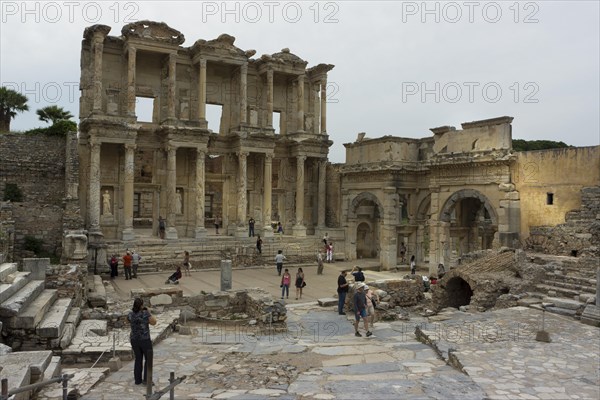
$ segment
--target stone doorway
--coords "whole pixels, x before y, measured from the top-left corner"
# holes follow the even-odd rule
[[[367,222],[363,222],[358,225],[357,230],[357,240],[356,244],[357,248],[357,258],[361,259],[366,258],[373,258],[377,257],[377,248],[373,230],[371,226]]]
[[[453,277],[447,282],[446,287],[448,302],[447,306],[457,308],[461,306],[469,305],[473,294],[473,292],[469,284],[463,279],[459,277]]]

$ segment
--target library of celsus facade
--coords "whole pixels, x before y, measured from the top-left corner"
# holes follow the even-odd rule
[[[220,220],[224,235],[247,236],[248,219],[255,218],[257,234],[273,235],[272,224],[281,221],[285,233],[301,237],[314,232],[325,225],[325,177],[328,150],[332,143],[327,134],[326,94],[327,74],[334,65],[320,64],[307,69],[307,62],[285,49],[275,54],[252,58],[256,51],[236,48],[234,37],[224,34],[213,40],[198,40],[190,47],[182,47],[184,35],[163,23],[141,21],[124,26],[120,36],[109,36],[110,27],[97,24],[86,29],[82,45],[81,66],[80,135],[79,139],[80,171],[79,197],[86,228],[109,239],[131,240],[135,238],[135,228],[151,229],[156,236],[160,217],[166,221],[166,239],[202,238],[215,219]],[[206,117],[208,105],[221,107],[220,127],[209,130]],[[152,116],[142,120],[138,106],[151,102]]]

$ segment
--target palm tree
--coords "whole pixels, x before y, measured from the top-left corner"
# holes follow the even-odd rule
[[[61,107],[54,105],[52,106],[48,106],[37,110],[37,114],[41,121],[48,122],[52,121],[53,126],[57,121],[64,120],[68,120],[74,117],[69,111],[66,111]]]
[[[28,111],[29,109],[27,104],[28,98],[20,93],[3,86],[4,87],[0,87],[0,132],[6,132],[10,131],[10,122],[15,117],[18,112]]]

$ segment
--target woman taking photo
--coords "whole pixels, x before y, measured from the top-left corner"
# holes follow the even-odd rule
[[[134,370],[134,380],[136,385],[142,384],[146,384],[147,380],[147,371],[148,365],[152,366],[153,358],[153,348],[149,329],[149,325],[155,325],[157,321],[155,317],[151,315],[147,308],[143,306],[143,300],[140,298],[135,298],[132,309],[127,317],[131,325],[130,340],[135,357]],[[142,363],[143,365],[143,375],[142,372]]]

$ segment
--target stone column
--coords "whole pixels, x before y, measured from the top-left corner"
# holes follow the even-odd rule
[[[247,123],[247,76],[248,66],[245,62],[240,69],[240,123],[243,124]]]
[[[265,154],[264,169],[264,184],[263,207],[263,222],[264,220],[263,235],[265,237],[273,237],[273,229],[271,225],[272,205],[272,164],[273,154]]]
[[[312,90],[314,99],[312,106],[313,116],[314,114],[313,121],[313,128],[312,132],[316,134],[320,132],[320,109],[319,94],[320,88],[318,84],[314,85]]]
[[[205,207],[205,151],[201,149],[197,149],[196,170],[196,221],[195,236],[197,239],[206,237],[207,231],[204,225],[205,221],[204,219]]]
[[[298,100],[297,109],[297,130],[303,132],[305,128],[304,125],[304,81],[305,75],[299,75],[297,82],[298,87],[297,94]]]
[[[326,91],[327,85],[327,80],[328,79],[324,78],[321,81],[321,113],[320,111],[321,123],[320,122],[321,128],[320,129],[321,134],[325,134],[327,133],[326,124],[326,107],[327,95]]]
[[[167,194],[167,226],[165,238],[168,239],[178,239],[178,234],[176,228],[176,156],[177,148],[170,144],[167,148],[167,180],[166,184]]]
[[[597,267],[596,278],[596,306],[599,307],[600,307],[600,266]]]
[[[273,128],[273,80],[274,72],[270,68],[267,72],[267,128]]]
[[[92,139],[89,144],[90,148],[90,165],[88,205],[88,224],[90,232],[100,232],[100,159],[101,143]]]
[[[127,114],[130,116],[135,116],[136,94],[136,49],[129,44],[128,51],[128,59],[127,82]]]
[[[325,228],[326,206],[326,172],[327,160],[319,160],[319,170],[318,193],[318,228]]]
[[[397,235],[396,231],[397,219],[397,210],[398,198],[397,189],[394,187],[384,187],[383,189],[384,195],[382,207],[383,207],[383,215],[380,216],[380,232],[381,234],[379,239],[380,255],[379,255],[383,270],[388,270],[397,266]]]
[[[167,119],[175,119],[175,114],[176,80],[176,54],[169,54],[168,63],[168,84],[167,107]]]
[[[239,165],[238,175],[239,179],[238,186],[237,220],[237,234],[241,237],[247,237],[245,226],[247,214],[246,194],[247,188],[247,162],[248,152],[238,152],[238,167]]]
[[[123,224],[124,228],[122,232],[122,240],[133,240],[135,236],[133,229],[133,205],[134,183],[134,152],[136,147],[135,144],[125,144],[125,154],[124,177],[123,181],[124,185],[123,190]]]
[[[292,229],[294,236],[306,236],[306,230],[303,219],[304,219],[304,171],[306,156],[296,156],[297,163],[296,182],[296,223]]]
[[[223,291],[231,290],[232,286],[232,260],[221,260],[221,273],[220,286],[220,290]]]
[[[96,32],[93,39],[94,43],[93,50],[94,48],[94,60],[93,83],[94,87],[93,94],[93,113],[101,112],[102,106],[102,67],[103,47],[104,35],[100,32]]]
[[[207,61],[204,59],[200,59],[199,68],[199,78],[198,101],[198,117],[201,122],[206,122],[206,81]]]

